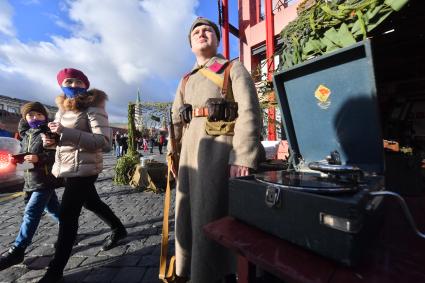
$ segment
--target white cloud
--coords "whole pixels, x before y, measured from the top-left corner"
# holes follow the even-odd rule
[[[68,13],[72,24],[70,28],[72,36],[68,37],[53,35],[50,42],[23,43],[17,38],[13,38],[13,32],[9,32],[11,39],[6,43],[0,43],[0,94],[27,99],[38,97],[43,102],[52,104],[60,90],[56,83],[56,74],[59,69],[66,67],[80,68],[88,75],[92,86],[106,91],[110,98],[108,109],[112,119],[121,117],[125,120],[128,100],[135,101],[137,87],[141,89],[143,101],[171,101],[174,95],[174,90],[180,76],[192,66],[194,60],[187,43],[187,31],[194,17],[194,10],[198,4],[196,0],[179,0],[177,9],[175,0],[146,0],[142,1],[130,0],[105,0],[100,2],[96,0],[66,1],[64,7]],[[0,19],[4,13],[1,4],[10,8],[8,3],[0,0]]]
[[[4,34],[8,36],[13,36],[15,35],[15,31],[13,27],[12,22],[13,9],[11,5],[9,4],[7,0],[0,0],[0,34]]]

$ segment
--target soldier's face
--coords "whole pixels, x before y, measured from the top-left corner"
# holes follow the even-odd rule
[[[199,25],[192,30],[191,37],[192,51],[195,53],[208,51],[210,52],[214,52],[214,54],[217,50],[218,44],[218,40],[213,28],[211,26],[207,25]]]

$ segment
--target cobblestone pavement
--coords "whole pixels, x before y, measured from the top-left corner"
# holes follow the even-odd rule
[[[79,221],[78,244],[74,246],[73,253],[66,267],[64,275],[66,282],[121,282],[125,283],[136,282],[158,282],[158,273],[162,220],[163,195],[134,189],[128,186],[116,186],[112,181],[116,159],[112,154],[106,154],[104,162],[105,170],[100,174],[96,184],[97,190],[102,200],[110,206],[127,228],[128,236],[119,246],[107,251],[101,251],[100,248],[110,232],[109,227],[93,214],[83,208]],[[53,245],[57,238],[58,227],[46,214],[42,219],[32,243],[27,249],[24,263],[7,269],[0,272],[0,282],[35,282],[44,274],[46,268],[54,253]],[[0,254],[5,254],[17,235],[22,218],[24,203],[21,197],[0,202]],[[164,161],[166,157],[155,152],[147,155],[159,161]],[[57,192],[60,198],[64,189],[58,189]],[[171,226],[171,238],[173,238],[173,220]]]

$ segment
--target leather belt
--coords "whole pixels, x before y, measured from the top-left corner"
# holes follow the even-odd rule
[[[193,117],[208,117],[208,108],[206,107],[200,107],[198,108],[194,108],[193,111]]]

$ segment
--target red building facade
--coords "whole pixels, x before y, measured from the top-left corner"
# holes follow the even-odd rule
[[[273,55],[277,47],[284,44],[280,39],[279,35],[282,29],[291,21],[297,17],[297,7],[301,0],[238,0],[238,29],[235,34],[235,30],[228,22],[228,0],[221,0],[222,6],[222,13],[223,51],[224,55],[228,57],[229,51],[228,37],[230,31],[239,37],[239,54],[240,60],[253,75],[255,80],[260,81],[266,76],[268,81],[272,81],[272,75],[278,63],[278,57]],[[269,140],[277,140],[275,123],[271,121],[276,120],[275,106],[268,109],[268,128],[267,133]],[[273,92],[268,99],[274,101]]]

